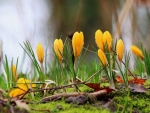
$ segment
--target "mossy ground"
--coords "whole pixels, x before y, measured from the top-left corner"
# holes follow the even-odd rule
[[[104,98],[96,101],[93,103],[89,103],[89,102],[84,105],[78,105],[70,103],[65,103],[65,100],[60,100],[55,102],[51,102],[40,104],[29,104],[30,107],[33,108],[31,112],[30,110],[31,113],[45,112],[49,111],[52,113],[92,113],[90,112],[97,113],[106,113],[115,112],[113,111],[114,109],[116,113],[125,112],[125,113],[140,112],[149,113],[150,111],[150,91],[149,91],[146,93],[129,92],[124,90],[125,89],[121,89],[118,91],[116,91],[109,94]],[[92,91],[88,87],[84,86],[86,87],[80,87],[81,91],[88,92]],[[112,103],[110,104],[106,107],[103,106],[104,103],[108,103],[108,102],[110,99]],[[36,99],[34,100],[38,101],[41,99]],[[73,90],[71,89],[69,89],[69,92]]]
[[[101,102],[104,102],[100,100],[95,102],[96,103],[89,103],[89,102],[84,105],[79,105],[67,103],[66,104],[64,100],[60,100],[62,101],[51,102],[42,104],[29,104],[30,107],[34,109],[33,110],[29,112],[34,113],[38,113],[48,110],[52,113],[92,113],[90,112],[99,113],[108,113],[112,112],[111,110],[111,106],[109,106],[105,108],[103,108]],[[116,110],[116,112],[122,112],[125,106],[127,106],[127,110],[125,111],[126,113],[133,112],[142,112],[146,113],[150,112],[150,93],[141,93],[143,94],[135,93],[131,93],[129,97],[124,93],[117,92],[110,94],[109,95],[110,99],[112,100],[114,105],[112,107],[117,107],[112,109],[117,109]],[[128,101],[127,104],[125,104],[127,99],[128,97]]]
[[[36,111],[32,110],[34,111],[31,111],[31,113],[37,113],[37,110],[48,110],[52,113],[86,113],[84,112],[88,113],[92,113],[90,112],[97,113],[101,113],[99,112],[104,113],[109,113],[109,110],[105,109],[106,110],[102,109],[103,108],[99,106],[99,109],[98,107],[94,107],[94,106],[88,103],[84,105],[68,104],[63,101],[58,101],[56,102],[50,102],[45,104],[31,105],[30,106],[34,108]],[[40,111],[38,112],[40,113]]]
[[[91,102],[87,102],[87,103],[83,105],[79,105],[70,103],[66,103],[64,99],[53,102],[49,101],[48,103],[37,103],[41,101],[42,97],[46,97],[44,96],[43,96],[39,93],[36,94],[34,98],[30,98],[32,97],[30,95],[26,96],[26,101],[28,101],[30,103],[28,104],[31,109],[30,113],[43,113],[41,112],[48,113],[48,112],[55,113],[92,113],[90,112],[97,113],[108,113],[112,112],[119,113],[133,113],[131,112],[138,113],[149,113],[150,111],[150,94],[149,85],[149,81],[145,84],[148,89],[148,92],[144,93],[139,93],[135,92],[127,91],[120,87],[120,90],[117,86],[118,91],[112,92],[108,94],[103,98],[99,100]],[[85,86],[80,85],[79,89],[80,87],[81,92],[91,92],[92,90],[92,89]],[[22,112],[26,113],[27,111],[23,109],[20,109],[20,111],[16,105],[15,110],[16,113]],[[1,108],[0,112],[5,112],[9,111],[8,107],[0,107]],[[74,91],[73,88],[69,88],[68,87],[67,92],[72,92]],[[106,104],[110,102],[112,103],[108,105]],[[108,85],[107,83],[106,85]],[[120,86],[119,84],[118,86]],[[49,96],[48,94],[47,96]]]

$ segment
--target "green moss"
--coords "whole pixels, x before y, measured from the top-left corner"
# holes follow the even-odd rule
[[[59,101],[55,102],[52,102],[44,104],[30,105],[31,108],[35,109],[29,112],[34,113],[38,113],[37,109],[38,111],[39,109],[39,113],[40,113],[40,110],[48,110],[52,112],[53,113],[59,113],[57,112],[62,113],[92,113],[90,112],[97,113],[109,113],[109,110],[105,109],[102,109],[100,106],[99,108],[95,107],[94,106],[90,104],[82,105],[68,104],[63,101]],[[37,111],[33,111],[35,110],[36,110]]]
[[[123,93],[119,92],[116,92],[112,94],[114,96],[113,99],[118,106],[125,106],[125,103],[127,99],[128,98],[128,102],[127,105],[129,109],[131,105],[132,106],[133,106],[132,110],[134,111],[147,113],[150,112],[150,97],[149,99],[150,95],[150,92],[144,93],[131,93],[129,96],[129,98],[127,95],[125,92],[125,90]],[[124,110],[122,109],[124,108],[120,109],[120,110]]]

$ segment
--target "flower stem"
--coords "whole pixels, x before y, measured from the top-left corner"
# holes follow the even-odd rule
[[[77,69],[78,59],[79,58],[75,57],[74,66],[74,72],[73,83],[76,84],[76,77]],[[77,87],[78,86],[74,85],[75,92],[77,92]]]

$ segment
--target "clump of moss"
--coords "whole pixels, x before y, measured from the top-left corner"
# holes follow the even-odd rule
[[[122,109],[119,110],[123,110],[123,108],[126,102],[127,97],[128,99],[127,105],[128,107],[133,106],[132,109],[133,111],[142,112],[146,112],[144,113],[150,112],[150,97],[149,99],[150,94],[149,92],[145,93],[130,93],[130,95],[128,96],[124,93],[118,92],[113,94],[114,98],[113,96],[113,101],[119,106],[117,107],[122,106]]]
[[[34,113],[38,113],[38,109],[39,111],[39,113],[40,113],[41,110],[48,110],[53,113],[59,113],[57,112],[62,113],[85,113],[83,112],[90,113],[92,112],[97,113],[101,113],[99,112],[104,113],[109,113],[109,110],[105,109],[102,109],[100,106],[99,108],[95,107],[90,104],[83,105],[69,104],[65,103],[62,99],[62,101],[52,102],[44,104],[35,104],[37,105],[33,104],[29,106],[34,109],[30,112]]]

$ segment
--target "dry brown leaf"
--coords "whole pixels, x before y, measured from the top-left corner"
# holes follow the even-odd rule
[[[132,82],[129,84],[129,88],[134,92],[139,92],[140,93],[147,92],[149,90],[147,89],[142,85],[138,84],[140,85],[137,85]]]
[[[29,106],[24,102],[23,102],[20,100],[16,100],[15,102],[18,107],[25,109],[28,111],[30,110]]]

